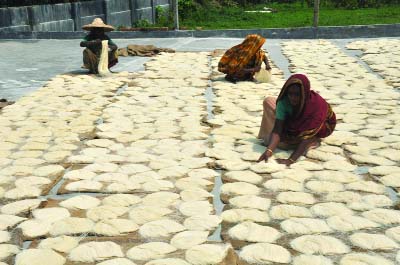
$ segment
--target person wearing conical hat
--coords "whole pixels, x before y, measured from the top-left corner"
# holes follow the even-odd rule
[[[105,24],[101,18],[95,18],[91,24],[83,25],[82,29],[90,32],[88,35],[84,37],[83,41],[81,41],[80,46],[85,48],[83,52],[83,68],[89,69],[90,73],[97,74],[98,72],[98,64],[99,64],[103,40],[108,40],[109,54],[109,63],[108,68],[110,68],[118,62],[117,45],[104,33],[115,30],[112,26]]]

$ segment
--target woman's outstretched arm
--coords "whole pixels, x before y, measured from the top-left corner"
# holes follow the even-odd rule
[[[265,70],[266,69],[267,70],[271,70],[271,65],[270,67],[269,61],[266,55],[264,55],[264,59],[263,60],[266,66]]]
[[[285,121],[276,119],[274,125],[268,145],[266,151],[262,154],[258,160],[258,162],[260,162],[264,160],[266,163],[268,160],[268,158],[272,156],[273,152],[276,148],[280,142],[280,136],[283,130],[283,126],[284,122]]]

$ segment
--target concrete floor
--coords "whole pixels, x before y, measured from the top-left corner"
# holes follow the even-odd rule
[[[26,40],[24,41],[4,40],[0,42],[0,50],[8,52],[2,52],[0,56],[0,98],[5,98],[9,100],[15,100],[41,86],[50,78],[58,74],[69,72],[83,71],[79,68],[82,64],[82,48],[79,47],[79,40]],[[129,44],[152,44],[159,47],[170,48],[180,51],[211,51],[215,49],[227,49],[241,42],[243,39],[223,38],[165,38],[161,39],[119,39],[115,40],[119,47],[125,47]],[[113,71],[137,71],[143,69],[143,63],[150,59],[145,57],[121,57],[120,62],[117,66],[113,68]],[[287,70],[287,60],[280,52],[280,40],[268,40],[264,48],[267,49],[275,63],[282,69],[286,70],[285,74],[290,74]]]

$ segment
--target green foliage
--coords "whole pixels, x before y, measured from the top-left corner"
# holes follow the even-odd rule
[[[334,7],[339,8],[351,9],[364,8],[378,8],[386,5],[390,5],[391,4],[396,5],[400,4],[400,0],[334,0],[336,1],[331,0],[331,3]]]
[[[165,27],[172,27],[173,23],[173,16],[172,11],[169,10],[169,8],[165,8],[159,5],[157,6],[156,7],[156,23],[158,26]]]
[[[133,24],[133,27],[139,28],[143,28],[150,27],[151,25],[151,23],[146,19],[141,19],[137,21]]]
[[[257,5],[262,4],[269,6],[276,4],[282,5],[283,4],[292,5],[296,5],[299,1],[303,7],[306,3],[306,5],[311,8],[314,4],[314,0],[179,0],[179,12],[185,17],[187,14],[197,10],[200,8],[218,7],[227,7],[238,6],[245,7]],[[343,8],[347,9],[380,7],[386,5],[396,5],[400,4],[400,0],[320,0],[320,6],[330,7]]]
[[[178,0],[178,8],[179,16],[183,18],[187,18],[191,17],[198,7],[201,7],[193,0]]]
[[[232,29],[269,28],[304,27],[312,26],[313,20],[313,7],[308,7],[306,4],[302,5],[301,1],[291,4],[283,3],[271,3],[267,5],[258,5],[243,7],[228,7],[209,9],[199,8],[187,18],[180,17],[180,26],[192,29],[199,27],[206,29]],[[400,23],[400,5],[384,6],[379,8],[345,9],[336,8],[323,4],[324,0],[321,1],[319,26],[325,26],[360,25]],[[245,10],[263,10],[264,7],[273,8],[277,12],[269,13],[246,13]]]
[[[333,2],[332,1],[333,6],[337,8],[354,9],[358,8],[359,6],[359,0],[337,0]]]
[[[320,2],[321,7],[330,7],[347,9],[368,8],[379,8],[384,6],[393,5],[398,5],[400,4],[400,0],[321,0],[321,4]],[[307,2],[307,6],[312,7],[314,4],[314,0],[301,0]]]

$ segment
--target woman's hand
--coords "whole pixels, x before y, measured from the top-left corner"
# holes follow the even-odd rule
[[[98,40],[87,41],[87,46],[90,47],[97,48],[101,47],[101,40],[97,39]]]
[[[280,164],[286,164],[284,165],[289,166],[294,163],[295,163],[295,161],[291,159],[276,159],[276,161]]]
[[[110,45],[108,46],[111,51],[115,51],[119,48],[115,45]]]
[[[266,162],[268,161],[269,157],[273,156],[272,155],[272,151],[269,149],[267,149],[260,157],[257,162],[260,162],[264,160]]]

